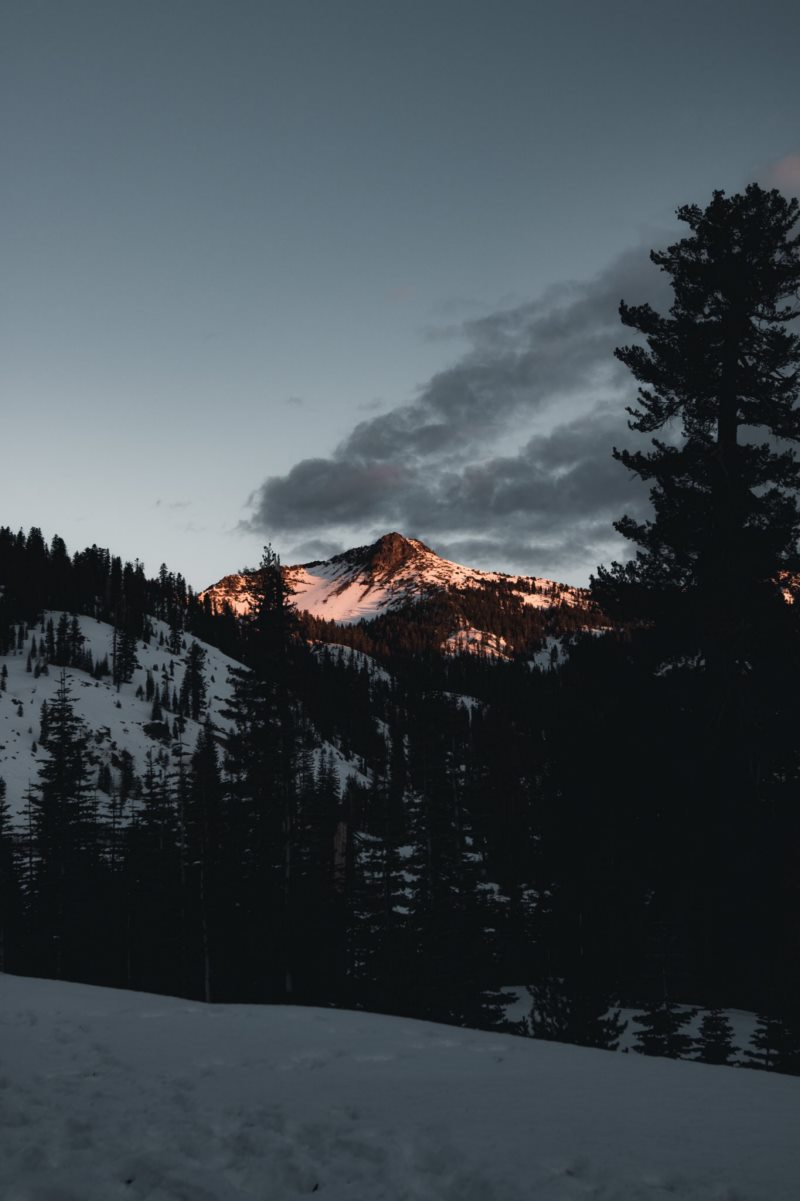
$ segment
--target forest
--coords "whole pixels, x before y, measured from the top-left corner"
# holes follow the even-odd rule
[[[798,735],[800,470],[791,447],[800,440],[798,203],[752,184],[745,193],[678,210],[689,235],[652,258],[671,278],[675,300],[668,316],[623,302],[620,316],[636,341],[616,352],[640,386],[630,428],[653,437],[650,451],[613,450],[621,466],[650,484],[651,517],[617,522],[634,553],[593,576],[591,614],[524,612],[509,602],[459,597],[516,648],[507,660],[440,652],[448,599],[346,629],[297,614],[276,556],[268,547],[256,575],[256,602],[249,616],[215,613],[164,566],[156,578],[95,546],[70,555],[62,539],[0,528],[0,656],[25,655],[30,672],[57,674],[57,696],[41,714],[39,741],[47,755],[15,821],[0,782],[0,965],[3,970],[220,1001],[281,1002],[361,1008],[490,1029],[506,1023],[503,988],[513,982],[531,984],[532,1015],[520,1033],[609,1048],[619,1041],[617,1009],[635,1007],[644,1015],[640,1051],[726,1063],[733,1057],[725,1009],[744,1008],[760,1015],[751,1065],[800,1074],[800,739]],[[140,775],[121,756],[112,770],[96,761],[90,732],[75,715],[67,669],[129,683],[140,646],[157,637],[188,659],[181,679],[147,681],[153,754]],[[195,638],[240,662],[232,671],[228,734],[207,721],[203,649]],[[78,622],[65,615],[87,615],[114,626],[113,654],[97,663],[86,651]],[[530,665],[530,653],[550,635],[569,649],[556,671]],[[361,766],[343,786],[323,748],[328,744]],[[685,1035],[687,1004],[707,1010],[699,1043]],[[195,745],[183,741],[189,716],[203,725]]]

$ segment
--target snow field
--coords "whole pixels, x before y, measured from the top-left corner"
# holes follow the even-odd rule
[[[800,1174],[800,1079],[597,1051],[387,1017],[326,1009],[213,1005],[50,981],[0,976],[0,1196],[6,1201],[281,1201],[315,1195],[326,1201],[701,1201],[797,1201]]]

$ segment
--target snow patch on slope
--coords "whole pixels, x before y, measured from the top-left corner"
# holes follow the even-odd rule
[[[450,654],[462,654],[467,653],[487,656],[496,659],[510,659],[508,644],[505,638],[492,632],[478,629],[474,627],[464,626],[448,637],[441,646],[444,652]]]
[[[241,665],[214,647],[185,633],[181,653],[172,655],[158,638],[169,638],[169,626],[153,619],[154,636],[149,643],[137,642],[136,653],[138,664],[130,683],[123,683],[118,690],[107,675],[99,681],[77,667],[65,669],[76,714],[84,721],[93,735],[89,746],[98,759],[94,773],[102,762],[114,766],[120,751],[127,750],[133,757],[134,770],[142,776],[148,752],[163,752],[166,744],[149,736],[144,728],[151,722],[152,703],[136,695],[139,688],[144,694],[148,669],[159,684],[165,670],[171,686],[179,695],[188,651],[193,640],[206,652],[204,674],[207,688],[207,711],[214,726],[223,739],[231,727],[224,713],[230,704],[231,692],[228,671]],[[50,665],[47,674],[36,677],[25,668],[33,637],[40,644],[41,626],[31,627],[22,647],[0,659],[8,671],[6,692],[0,691],[0,777],[5,779],[11,814],[20,814],[28,787],[37,783],[39,766],[47,754],[38,742],[42,701],[52,702],[58,689],[61,668]],[[113,627],[83,615],[77,622],[96,663],[112,655]],[[324,753],[335,770],[342,786],[352,775],[365,784],[365,776],[336,748],[325,742],[314,751],[315,767]],[[201,725],[186,717],[182,742],[187,753],[195,749]],[[43,615],[57,626],[61,612],[49,612]],[[175,714],[165,711],[164,716],[171,730]]]

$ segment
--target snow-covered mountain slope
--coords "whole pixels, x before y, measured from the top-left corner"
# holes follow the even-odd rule
[[[328,1201],[657,1201],[796,1201],[800,1167],[800,1142],[797,1138],[800,1080],[784,1076],[599,1051],[390,1017],[329,1009],[208,1005],[166,997],[0,975],[0,1019],[3,1056],[0,1095],[0,1196],[11,1201],[288,1201],[312,1195]]]
[[[175,754],[172,740],[160,738],[152,723],[152,702],[145,699],[147,673],[159,686],[165,680],[179,695],[190,644],[196,640],[205,652],[204,676],[207,690],[207,711],[216,729],[224,736],[229,724],[223,713],[230,703],[229,668],[239,665],[219,650],[185,634],[180,654],[171,654],[166,647],[170,629],[163,622],[153,621],[154,635],[150,641],[136,643],[137,664],[131,681],[116,687],[108,675],[99,680],[73,666],[65,670],[76,713],[92,732],[90,744],[96,768],[106,764],[115,778],[122,751],[130,752],[137,775],[143,772],[148,751],[163,757]],[[33,638],[39,644],[42,634],[40,625],[29,629],[21,646],[6,656],[0,655],[0,669],[7,668],[6,689],[0,692],[0,778],[5,779],[11,811],[19,814],[28,786],[37,782],[39,764],[46,754],[39,744],[41,702],[51,702],[58,688],[61,669],[50,664],[47,675],[26,670]],[[112,655],[113,627],[83,615],[77,619],[87,647],[96,663]],[[337,749],[326,743],[322,748],[343,781],[349,775],[358,775],[356,765],[343,758]],[[189,753],[194,749],[201,727],[187,716],[182,742]],[[43,617],[57,625],[61,613],[48,611]],[[171,732],[176,714],[165,711],[164,716]]]
[[[546,609],[561,604],[572,606],[586,604],[586,593],[582,590],[545,579],[472,569],[442,558],[420,541],[392,532],[370,545],[352,549],[327,560],[286,567],[285,574],[298,608],[320,618],[346,624],[370,619],[449,589],[506,590],[526,605]],[[247,612],[252,604],[251,581],[247,574],[233,574],[225,577],[200,595],[209,595],[214,608],[220,610],[227,604],[237,613]]]

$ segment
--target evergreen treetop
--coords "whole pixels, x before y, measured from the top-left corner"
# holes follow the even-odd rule
[[[705,209],[689,204],[677,209],[678,219],[689,226],[691,234],[662,251],[651,252],[651,261],[670,276],[675,299],[667,317],[647,305],[620,304],[621,322],[642,334],[646,344],[623,345],[615,353],[639,382],[638,407],[629,409],[631,429],[647,434],[665,430],[664,439],[653,438],[650,452],[613,449],[615,459],[651,485],[652,519],[641,522],[626,515],[614,526],[638,547],[634,561],[600,570],[593,582],[594,596],[609,613],[650,620],[677,608],[728,615],[733,624],[758,596],[777,595],[780,571],[796,569],[800,518],[796,495],[800,487],[800,467],[790,444],[800,441],[800,336],[787,325],[800,315],[800,237],[797,201],[752,184],[743,193],[728,197],[719,190]]]

